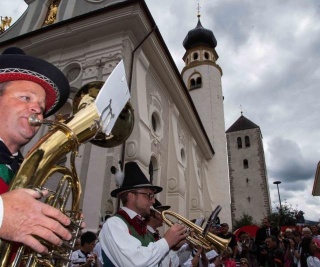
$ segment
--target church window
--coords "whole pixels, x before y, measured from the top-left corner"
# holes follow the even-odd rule
[[[159,136],[161,132],[161,122],[160,115],[156,112],[154,111],[151,116],[151,127],[154,133]]]
[[[196,82],[195,79],[192,78],[190,81],[190,89],[194,89],[195,87]]]
[[[208,60],[209,58],[209,53],[207,52],[204,53],[204,58]]]
[[[193,55],[193,60],[198,60],[199,56],[197,52],[196,51]]]
[[[199,74],[196,74],[195,76],[194,74],[190,80],[190,90],[200,88],[202,87],[202,78],[203,77],[199,76]]]
[[[245,136],[245,145],[246,147],[250,147],[250,141],[249,136]]]
[[[155,133],[157,130],[157,126],[156,119],[153,113],[152,118],[152,128]]]
[[[184,148],[181,148],[180,152],[181,158],[181,160],[184,164],[186,160],[186,154]]]
[[[246,159],[243,160],[243,165],[244,169],[248,169],[249,167],[248,160]]]
[[[151,156],[150,162],[149,165],[149,171],[150,183],[153,184],[157,184],[158,169],[159,169],[158,163],[156,158],[155,156]]]
[[[237,139],[237,143],[238,149],[242,148],[242,141],[241,137],[238,137]]]

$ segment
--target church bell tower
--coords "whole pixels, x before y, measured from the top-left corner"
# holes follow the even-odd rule
[[[227,156],[225,127],[223,97],[221,81],[222,73],[222,68],[216,63],[219,57],[216,51],[217,41],[212,31],[203,27],[200,20],[200,14],[198,14],[198,21],[196,27],[189,31],[182,44],[186,50],[183,58],[185,65],[182,71],[182,76],[185,84],[188,89],[194,104],[214,151],[214,155],[207,163],[208,165],[207,182],[211,203],[222,205],[223,209],[220,213],[224,213],[224,218],[229,217],[231,213],[230,204],[230,189],[229,185]]]

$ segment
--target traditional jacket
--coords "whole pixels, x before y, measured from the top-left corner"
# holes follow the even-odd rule
[[[19,152],[15,156],[13,155],[2,141],[0,141],[0,194],[2,194],[8,191],[10,183],[13,179],[14,175],[18,170],[23,159],[22,155],[19,150]]]

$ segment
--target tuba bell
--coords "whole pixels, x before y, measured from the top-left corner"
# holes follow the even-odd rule
[[[38,125],[43,124],[50,125],[52,129],[33,146],[26,156],[10,186],[10,190],[18,188],[30,188],[41,189],[50,187],[49,191],[50,195],[43,201],[60,210],[70,218],[72,222],[69,227],[72,234],[71,240],[58,247],[43,240],[39,239],[49,250],[49,255],[39,255],[23,244],[19,246],[14,256],[12,252],[14,243],[0,240],[0,267],[17,267],[22,265],[27,267],[48,266],[69,267],[71,262],[69,258],[74,249],[75,242],[81,229],[82,217],[80,207],[81,188],[80,181],[75,168],[75,160],[80,145],[89,141],[96,142],[104,147],[112,147],[124,143],[131,133],[134,121],[133,110],[129,101],[130,95],[128,86],[126,81],[123,61],[120,61],[105,83],[91,83],[85,86],[86,89],[80,89],[82,99],[77,98],[77,107],[72,117],[64,121],[39,120],[34,116],[30,116],[29,121],[30,125]],[[70,168],[60,165],[59,162],[65,161],[67,153],[71,153],[69,162]],[[94,87],[98,91],[94,96],[84,93]],[[55,184],[55,190],[51,189],[51,184]],[[121,126],[124,134],[119,133]]]
[[[118,117],[113,128],[111,133],[108,135],[100,131],[96,134],[94,138],[90,140],[91,143],[100,147],[104,147],[108,148],[117,146],[123,143],[130,135],[133,129],[134,124],[134,120],[133,109],[131,103],[127,102]],[[73,114],[75,114],[80,110],[86,106],[87,104],[85,99],[91,99],[91,101],[95,99],[99,93],[104,84],[104,81],[93,81],[95,82],[90,82],[81,87],[76,93],[74,97],[73,104]]]

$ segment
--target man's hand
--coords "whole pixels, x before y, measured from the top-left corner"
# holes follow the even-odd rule
[[[165,233],[164,237],[166,240],[170,248],[179,243],[180,241],[185,240],[188,235],[185,226],[178,224],[174,224],[173,226],[169,228],[167,232]]]
[[[40,197],[37,191],[30,189],[15,189],[15,190],[2,194],[4,212],[2,225],[0,229],[0,237],[10,241],[20,242],[30,247],[38,253],[47,253],[49,250],[34,237],[37,236],[55,245],[60,246],[64,240],[68,240],[72,237],[70,233],[64,226],[70,225],[70,219],[60,211],[52,207],[37,200]]]

